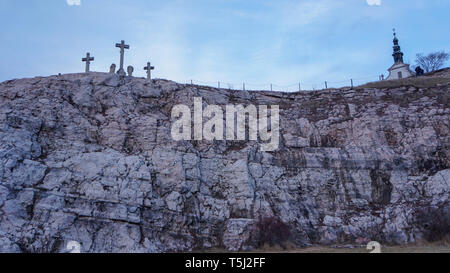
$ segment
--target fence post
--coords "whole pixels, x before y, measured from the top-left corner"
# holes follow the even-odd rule
[[[271,83],[270,86],[271,91],[273,91],[273,87]]]
[[[220,90],[220,80],[218,83],[218,87]]]
[[[353,88],[353,79],[351,79],[351,88]]]
[[[299,83],[299,93],[301,90],[301,83]]]
[[[326,80],[325,83],[325,89],[328,89],[327,82]]]
[[[245,91],[245,83],[243,83],[243,91]]]
[[[191,82],[191,85],[193,85],[193,80],[189,81]]]

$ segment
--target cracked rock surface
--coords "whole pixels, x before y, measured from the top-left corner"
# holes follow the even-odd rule
[[[405,87],[378,89],[345,88],[302,93],[248,92],[179,84],[164,80],[155,80],[152,85],[140,78],[125,78],[103,73],[88,73],[6,81],[0,84],[0,252],[63,252],[68,241],[79,241],[83,252],[168,252],[223,247],[233,251],[256,247],[251,237],[255,223],[260,215],[275,216],[290,227],[293,242],[299,246],[315,244],[359,244],[374,240],[395,244],[402,244],[422,239],[427,229],[417,219],[418,210],[426,208],[439,208],[449,217],[450,162],[450,83],[427,88]],[[172,107],[183,103],[193,109],[193,97],[203,97],[204,105],[280,105],[280,148],[273,152],[261,152],[260,143],[253,141],[171,141]]]

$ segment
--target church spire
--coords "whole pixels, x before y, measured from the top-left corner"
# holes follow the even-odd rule
[[[395,29],[393,29],[394,33],[394,38],[393,42],[394,44],[394,48],[393,46],[394,51],[393,55],[395,63],[403,63],[403,55],[404,55],[401,50],[401,47],[399,45],[399,41],[396,35]]]

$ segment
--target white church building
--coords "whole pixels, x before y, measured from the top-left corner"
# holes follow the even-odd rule
[[[394,60],[394,65],[388,69],[389,73],[387,80],[393,80],[397,79],[408,78],[414,76],[414,74],[410,69],[410,65],[403,62],[403,54],[399,45],[399,41],[394,30],[394,41],[393,39],[394,47],[393,46],[394,52],[392,56],[393,56]]]

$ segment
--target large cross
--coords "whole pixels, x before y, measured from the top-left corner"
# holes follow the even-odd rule
[[[94,57],[91,57],[89,52],[88,54],[87,52],[86,57],[87,58],[82,58],[82,62],[86,62],[86,66],[85,71],[87,74],[90,70],[90,62],[93,61],[94,61]]]
[[[116,47],[121,49],[120,52],[120,67],[117,73],[120,75],[126,75],[124,68],[123,69],[124,63],[124,55],[125,49],[129,49],[131,47],[128,45],[126,45],[124,40],[122,40],[120,44],[118,43],[117,42]]]
[[[153,70],[156,68],[150,65],[152,64],[149,62],[148,62],[146,67],[144,67],[144,70],[148,71],[147,72],[147,80],[151,80],[151,70]]]

